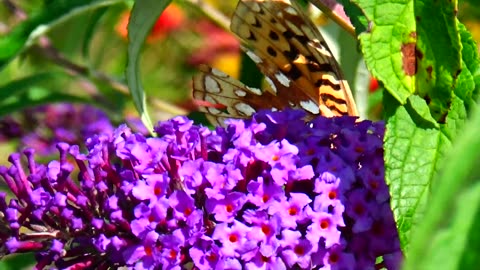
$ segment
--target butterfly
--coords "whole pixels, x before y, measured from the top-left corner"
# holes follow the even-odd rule
[[[201,73],[193,78],[193,97],[200,106],[200,111],[205,112],[207,118],[213,125],[224,125],[224,120],[228,118],[247,118],[260,109],[272,109],[280,110],[288,107],[305,110],[310,118],[319,115],[329,117],[346,115],[357,116],[356,106],[348,84],[344,79],[338,64],[319,31],[313,23],[304,13],[295,1],[281,0],[241,0],[238,4],[231,21],[231,31],[237,35],[243,42],[242,48],[253,61],[264,75],[269,87],[265,89],[252,88],[216,69],[206,66],[200,66]]]

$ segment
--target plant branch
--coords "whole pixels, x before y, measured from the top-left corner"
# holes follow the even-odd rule
[[[336,10],[340,9],[341,7],[343,11],[343,6],[341,6],[338,2],[329,0],[308,0],[319,9],[331,19],[350,34],[355,37],[356,37],[355,29],[349,20],[348,17],[340,15],[339,13],[334,10]]]
[[[99,71],[93,70],[73,62],[65,57],[63,54],[56,49],[47,37],[41,37],[37,48],[41,51],[42,55],[55,64],[66,69],[70,73],[92,79],[106,84],[123,94],[130,95],[130,93],[127,85]],[[168,104],[167,102],[161,101],[155,98],[149,97],[149,104],[153,106],[157,109],[174,115],[184,115],[188,113],[186,110],[172,104]]]
[[[209,4],[202,0],[185,0],[185,2],[196,7],[197,8],[216,24],[222,28],[227,31],[230,31],[230,19],[221,12]]]

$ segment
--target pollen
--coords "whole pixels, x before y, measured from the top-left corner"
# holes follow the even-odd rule
[[[206,257],[208,261],[213,262],[217,260],[217,255],[214,253],[212,253],[207,256]]]
[[[184,215],[187,216],[188,216],[194,211],[189,207],[187,207],[184,211]]]
[[[234,234],[231,234],[228,239],[229,239],[230,242],[234,243],[238,241],[238,236]]]
[[[333,200],[337,198],[337,194],[336,191],[330,191],[328,194],[328,198],[331,200]]]
[[[340,258],[339,259],[339,254],[335,253],[331,253],[333,254],[330,254],[329,259],[328,257],[329,262],[333,264],[338,263],[338,262]]]
[[[178,251],[176,251],[172,249],[171,251],[170,249],[169,256],[172,260],[173,259],[176,258],[178,253],[176,252]]]
[[[271,232],[271,228],[268,226],[264,224],[264,225],[261,226],[261,228],[262,232],[266,235],[269,235]]]
[[[305,254],[305,250],[304,247],[297,245],[296,247],[295,245],[294,252],[295,254],[299,255],[303,255]]]
[[[319,223],[321,229],[325,229],[324,230],[329,228],[330,226],[330,221],[328,219],[324,219],[320,221],[320,225]]]
[[[151,247],[149,247],[145,246],[144,249],[145,253],[147,256],[151,256],[153,252]]]

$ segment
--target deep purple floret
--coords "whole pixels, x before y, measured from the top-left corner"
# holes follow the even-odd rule
[[[46,164],[36,163],[32,149],[25,152],[10,156],[11,168],[0,167],[0,175],[11,191],[12,199],[0,192],[0,254],[36,252],[37,268],[105,269],[125,267],[131,269],[248,269],[370,269],[381,267],[398,270],[402,257],[396,228],[389,202],[390,198],[384,175],[382,142],[384,130],[383,124],[357,120],[352,117],[316,118],[309,122],[301,120],[305,115],[303,111],[288,110],[281,112],[266,111],[258,113],[250,120],[229,120],[227,127],[212,130],[196,125],[184,116],[159,123],[155,128],[158,138],[132,132],[125,124],[112,132],[91,136],[86,142],[86,153],[79,146],[62,143],[56,145],[61,157]],[[57,133],[66,138],[71,135],[67,129],[59,129]]]

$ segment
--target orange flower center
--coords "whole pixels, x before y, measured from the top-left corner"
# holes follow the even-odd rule
[[[320,221],[320,225],[319,223],[321,229],[325,229],[324,230],[329,228],[330,224],[329,220],[328,219],[324,219]]]
[[[213,262],[217,259],[217,255],[213,253],[212,253],[207,256],[206,257],[208,261]]]
[[[272,232],[271,231],[270,227],[264,224],[261,226],[261,228],[262,232],[266,235],[268,235]]]
[[[175,259],[176,258],[178,253],[176,253],[178,252],[174,250],[170,250],[169,255],[169,256],[171,259]]]
[[[338,262],[339,260],[339,255],[337,253],[333,253],[331,254],[330,254],[329,258],[329,262],[334,264]]]
[[[295,254],[300,255],[304,255],[305,253],[305,251],[303,247],[298,245],[296,247],[295,245],[294,252]]]
[[[328,194],[328,198],[332,200],[336,199],[337,198],[337,194],[336,191],[330,191]]]
[[[230,242],[234,243],[238,241],[238,236],[234,234],[231,234],[228,239],[229,239]]]
[[[144,247],[145,253],[146,255],[151,256],[153,252],[151,247]]]

